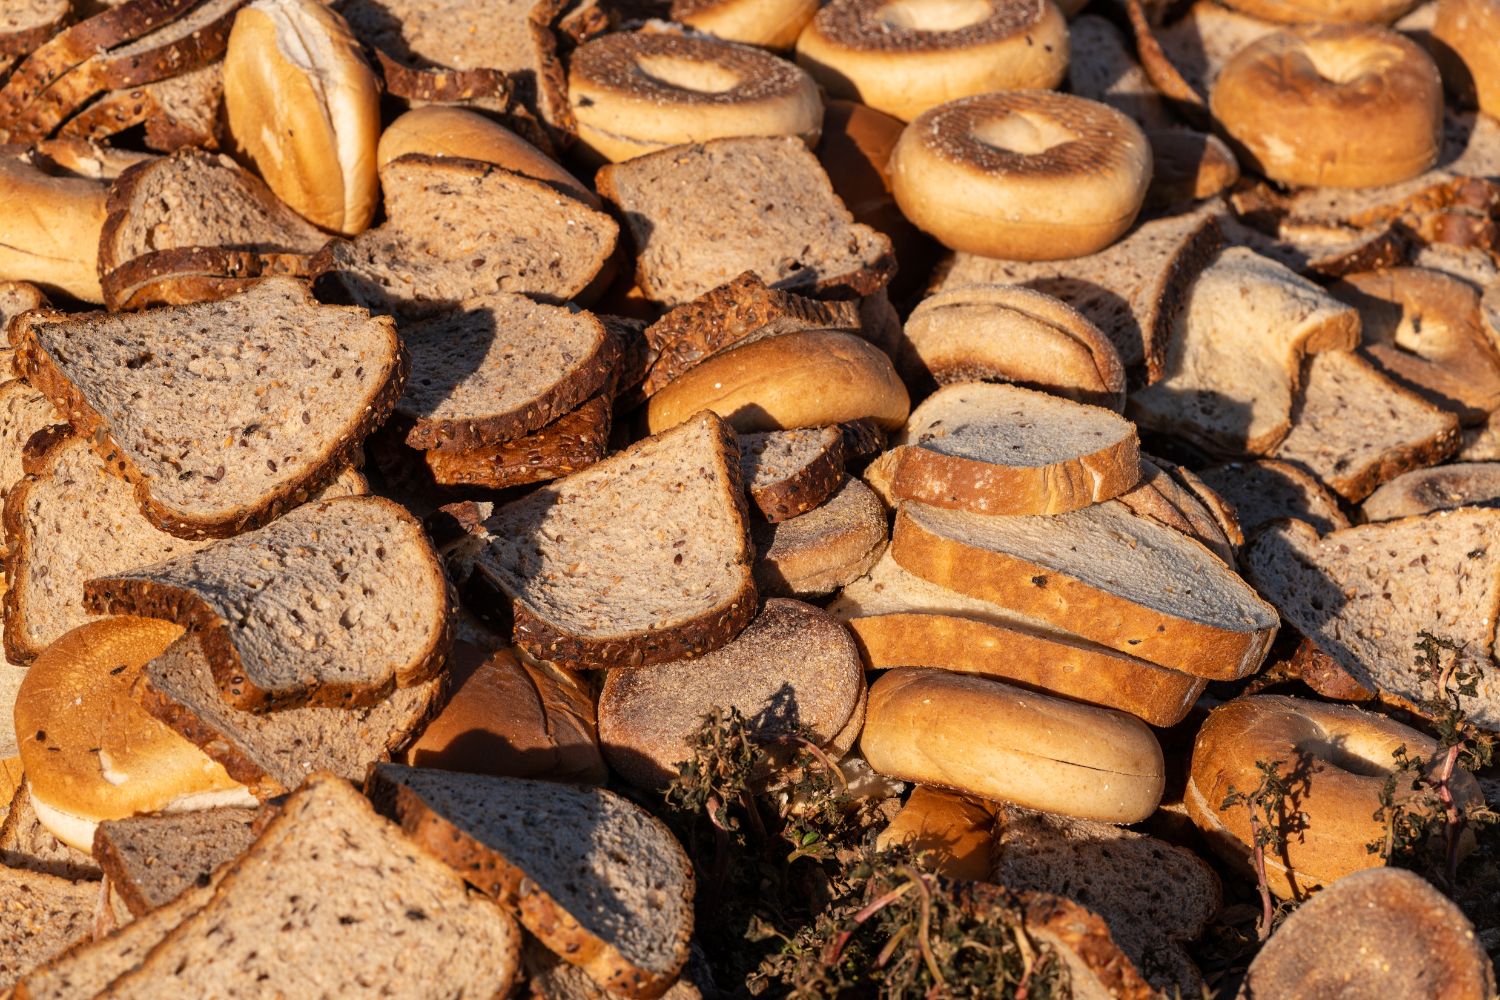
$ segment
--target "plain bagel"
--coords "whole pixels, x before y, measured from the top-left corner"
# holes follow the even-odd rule
[[[1105,248],[1127,231],[1139,212],[1152,176],[1151,148],[1141,129],[1124,114],[1095,101],[1046,91],[1023,91],[964,98],[925,112],[908,126],[891,157],[892,183],[897,202],[909,219],[951,249],[989,257],[1023,260],[1052,260],[1083,256]]]
[[[707,34],[730,41],[777,50],[789,50],[818,9],[818,0],[674,0],[670,10],[672,20]]]
[[[1236,54],[1220,73],[1210,97],[1213,114],[1255,168],[1269,178],[1290,185],[1359,188],[1394,184],[1422,174],[1436,162],[1442,139],[1442,82],[1433,60],[1415,42],[1395,32],[1376,27],[1325,25],[1279,31],[1261,38]]]
[[[984,677],[927,669],[900,668],[886,672],[871,686],[861,752],[875,770],[893,777],[1050,812],[1113,823],[1135,823],[1155,811],[1164,788],[1163,752],[1145,723],[1127,714],[1025,690]]]
[[[1384,840],[1385,825],[1374,818],[1386,778],[1395,768],[1393,752],[1403,744],[1412,755],[1432,760],[1436,744],[1424,734],[1382,716],[1350,707],[1285,696],[1261,695],[1236,699],[1214,710],[1196,737],[1185,801],[1189,814],[1218,854],[1243,869],[1249,864],[1251,832],[1247,807],[1222,808],[1231,790],[1249,794],[1262,782],[1257,762],[1281,761],[1280,775],[1289,782],[1288,812],[1305,814],[1300,831],[1288,836],[1285,847],[1266,855],[1267,878],[1271,891],[1281,898],[1300,898],[1308,891],[1355,871],[1383,865],[1382,855],[1368,851],[1366,845]],[[1460,806],[1482,799],[1478,785],[1467,772],[1455,770],[1452,788]]]
[[[615,33],[590,41],[574,52],[569,71],[569,91],[581,145],[600,159],[618,162],[674,145],[726,137],[793,135],[812,145],[818,138],[824,110],[814,81],[798,67],[755,48],[712,39],[659,33]]]
[[[797,59],[832,96],[857,101],[908,122],[929,108],[960,98],[999,91],[1056,87],[1066,74],[1069,53],[1067,21],[1051,0],[836,0],[821,9],[797,41]]]

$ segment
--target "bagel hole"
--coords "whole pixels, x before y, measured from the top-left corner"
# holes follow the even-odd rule
[[[1023,155],[1038,155],[1056,147],[1079,139],[1079,135],[1050,117],[1022,112],[1014,112],[1003,117],[984,122],[974,127],[971,133],[975,139],[989,146]]]
[[[875,15],[876,20],[894,28],[916,31],[935,32],[956,31],[979,23],[992,16],[993,9],[988,0],[897,0],[879,8]]]
[[[1393,769],[1393,759],[1387,756],[1383,762],[1363,755],[1343,738],[1334,737],[1321,739],[1311,738],[1300,742],[1295,746],[1299,753],[1327,761],[1340,769],[1353,774],[1370,777],[1386,777]]]
[[[1306,43],[1306,55],[1316,73],[1325,80],[1335,85],[1345,85],[1371,72],[1375,71],[1386,62],[1387,50],[1382,47],[1370,47],[1330,42],[1313,42]]]
[[[740,74],[718,63],[692,60],[669,56],[643,56],[636,56],[636,65],[641,72],[656,81],[678,89],[704,93],[724,93],[737,87],[742,79]]]

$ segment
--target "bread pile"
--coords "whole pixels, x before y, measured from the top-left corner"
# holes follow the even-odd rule
[[[725,978],[723,849],[745,830],[723,816],[773,801],[782,821],[815,815],[808,767],[837,778],[839,815],[859,830],[820,862],[911,857],[910,881],[987,921],[1002,912],[1068,971],[1072,995],[1372,996],[1493,994],[1500,843],[1477,823],[1450,829],[1458,882],[1389,869],[1392,810],[1438,788],[1459,818],[1483,813],[1495,774],[1442,767],[1454,698],[1476,734],[1500,729],[1500,5],[1494,0],[1259,0],[1089,7],[1041,0],[581,0],[113,0],[15,0],[0,12],[0,549],[0,992],[18,997],[349,996],[705,997],[765,990]],[[672,826],[708,720],[736,719],[764,755],[735,802],[708,801],[717,847]],[[1273,852],[1255,852],[1269,814],[1240,803],[1273,763],[1288,784]],[[1242,913],[1261,908],[1256,883],[1293,913],[1257,955]],[[758,931],[804,949],[814,924]],[[826,846],[811,831],[776,876]],[[803,895],[832,906],[826,867]]]

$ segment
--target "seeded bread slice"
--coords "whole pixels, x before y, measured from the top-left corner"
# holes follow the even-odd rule
[[[0,832],[0,873],[9,868],[29,870],[74,881],[90,881],[96,883],[102,876],[100,868],[91,856],[62,843],[41,824],[32,805],[28,783],[23,779],[13,794]]]
[[[502,997],[509,990],[519,967],[520,934],[512,919],[489,901],[471,895],[457,876],[411,844],[396,827],[378,816],[363,797],[341,779],[319,773],[292,795],[249,852],[225,872],[210,902],[167,935],[134,970],[114,981],[103,995],[118,1000],[167,996],[289,996],[306,994],[310,983],[348,997]]]
[[[1349,526],[1349,521],[1340,508],[1338,498],[1313,476],[1298,466],[1270,458],[1253,462],[1228,463],[1204,469],[1199,474],[1206,483],[1233,506],[1244,535],[1248,538],[1268,523],[1281,518],[1293,518],[1310,524],[1320,534]]]
[[[14,57],[27,55],[57,33],[72,16],[71,3],[67,0],[11,0],[0,13],[0,55]]]
[[[71,882],[55,876],[20,869],[0,868],[0,990],[9,990],[23,974],[87,936],[91,931],[95,906],[99,894],[97,884]]]
[[[48,303],[45,294],[32,283],[16,281],[0,281],[0,374],[8,374],[13,366],[13,347],[10,337],[10,325],[15,318],[25,312],[46,307]]]
[[[489,540],[475,568],[512,600],[515,644],[536,658],[589,667],[638,666],[700,655],[727,643],[743,629],[756,610],[745,497],[734,433],[716,415],[706,412],[500,509],[483,524]]]
[[[1440,462],[1459,447],[1458,416],[1434,406],[1389,379],[1356,352],[1330,351],[1316,354],[1306,362],[1301,396],[1291,430],[1276,448],[1272,457],[1303,467],[1345,500],[1357,503],[1382,483],[1412,469]]]
[[[367,435],[394,407],[406,375],[406,360],[390,319],[371,318],[362,310],[320,305],[302,284],[274,277],[224,301],[122,315],[32,313],[19,324],[19,363],[28,380],[48,396],[109,463],[134,484],[144,513],[160,528],[181,537],[226,536],[256,527],[308,498],[339,473]]]
[[[219,868],[245,854],[268,817],[267,810],[225,807],[190,812],[145,815],[101,822],[94,833],[93,852],[113,890],[136,917],[166,905],[191,888],[208,885]]]
[[[1390,521],[1400,518],[1465,507],[1500,507],[1500,462],[1483,463],[1459,463],[1408,472],[1384,484],[1363,501],[1359,511],[1366,522]]]
[[[906,500],[987,515],[1060,513],[1110,499],[1135,486],[1142,477],[1135,426],[1111,410],[1079,403],[1014,385],[972,382],[943,385],[911,413],[893,448],[867,469],[867,478],[891,505]]]
[[[99,140],[114,136],[135,126],[144,125],[143,143],[149,149],[169,153],[186,147],[217,148],[220,104],[223,96],[222,63],[216,62],[160,81],[114,90],[102,95],[62,125],[59,135]]]
[[[628,997],[655,997],[667,988],[687,962],[693,923],[693,869],[685,853],[664,824],[639,807],[608,791],[520,779],[460,774],[385,764],[372,769],[369,794],[383,812],[398,818],[409,838],[450,865],[475,887],[517,910],[521,924],[559,957],[580,967],[605,988]]]
[[[776,523],[752,522],[752,535],[756,551],[754,578],[761,595],[812,598],[828,594],[863,575],[880,557],[888,540],[887,512],[879,498],[863,481],[851,477],[822,505],[796,517]]]
[[[508,441],[464,450],[445,448],[423,452],[421,457],[435,484],[443,486],[473,486],[498,489],[561,478],[592,466],[607,455],[612,422],[611,400],[602,393],[532,433]]]
[[[1466,700],[1466,712],[1476,724],[1489,729],[1500,728],[1500,676],[1494,669],[1497,614],[1500,610],[1500,510],[1461,509],[1338,530],[1319,537],[1310,526],[1293,520],[1269,525],[1245,552],[1246,573],[1287,619],[1323,652],[1333,657],[1361,686],[1404,704],[1417,704],[1435,697],[1435,681],[1418,670],[1413,652],[1422,631],[1463,646],[1465,659],[1482,667],[1476,695]]]
[[[803,514],[823,504],[845,480],[843,436],[838,426],[741,434],[739,438],[741,472],[752,502],[767,522],[775,523]]]
[[[835,193],[820,163],[799,138],[786,136],[726,138],[671,148],[603,167],[595,179],[599,192],[623,213],[637,252],[636,282],[649,299],[668,304],[685,303],[749,270],[774,289],[830,293],[839,298],[871,294],[887,283],[896,266],[889,238],[854,220]]]
[[[1057,516],[984,516],[907,503],[897,513],[892,543],[892,555],[906,570],[938,584],[1078,633],[1087,639],[1173,669],[1215,679],[1233,679],[1252,673],[1264,660],[1278,623],[1275,610],[1201,544],[1150,519],[1138,517],[1122,504],[1112,501]]]

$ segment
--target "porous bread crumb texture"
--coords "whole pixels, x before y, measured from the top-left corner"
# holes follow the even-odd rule
[[[606,167],[599,176],[600,192],[622,211],[637,251],[637,283],[650,299],[671,304],[686,302],[750,270],[766,284],[779,289],[842,289],[860,295],[876,292],[893,273],[895,262],[888,238],[855,221],[836,194],[816,157],[795,137],[724,138],[700,144],[679,146]]]
[[[739,436],[741,473],[752,501],[767,521],[779,522],[806,512],[824,503],[845,480],[843,436],[838,426],[743,434]]]
[[[137,917],[168,903],[193,886],[207,884],[212,874],[222,865],[238,858],[249,848],[256,835],[259,809],[224,807],[180,813],[145,815],[101,822],[96,829],[93,851],[110,879],[112,890],[119,896]]]
[[[1363,519],[1369,522],[1382,521],[1463,507],[1500,507],[1500,462],[1458,463],[1432,468],[1413,470],[1385,483],[1364,500],[1360,508]]]
[[[0,53],[11,54],[24,54],[28,48],[7,36],[28,35],[37,28],[47,28],[66,18],[70,11],[70,3],[66,0],[10,0],[0,12]]]
[[[763,595],[811,597],[827,594],[862,576],[881,557],[888,539],[887,513],[881,501],[864,482],[851,476],[820,507],[778,523],[752,523],[752,535],[756,549],[755,580]]]
[[[20,976],[58,952],[89,935],[92,929],[94,907],[99,892],[96,884],[71,882],[55,876],[11,868],[0,868],[0,990],[9,990]]]
[[[528,25],[537,0],[484,0],[481,5],[472,0],[336,0],[330,5],[345,19],[361,42],[382,50],[401,63],[458,69],[495,68],[522,76],[537,72],[539,61],[533,32]]]
[[[943,455],[1018,468],[1038,468],[1087,457],[1135,437],[1132,425],[1111,410],[1079,404],[1044,393],[1004,384],[960,383],[941,387],[913,411],[896,443],[918,447]]]
[[[1279,518],[1288,517],[1307,522],[1320,534],[1349,526],[1349,521],[1340,508],[1336,497],[1314,477],[1298,466],[1274,460],[1234,462],[1203,469],[1198,474],[1207,485],[1233,506],[1241,528],[1247,538],[1266,524]]]
[[[0,382],[0,497],[4,496],[23,476],[22,456],[24,447],[32,435],[46,427],[64,423],[63,418],[48,399],[19,379]]]
[[[458,877],[409,843],[397,827],[375,814],[361,795],[341,780],[322,775],[292,796],[249,853],[224,875],[210,902],[170,933],[136,969],[112,983],[109,995],[120,1000],[168,995],[237,997],[305,995],[311,983],[348,997],[505,996],[519,964],[519,932],[510,917],[488,901],[470,895]]]
[[[42,826],[31,803],[29,783],[23,780],[14,793],[0,829],[0,872],[6,869],[23,869],[64,878],[70,881],[97,880],[101,877],[100,869],[91,856],[62,843]]]

